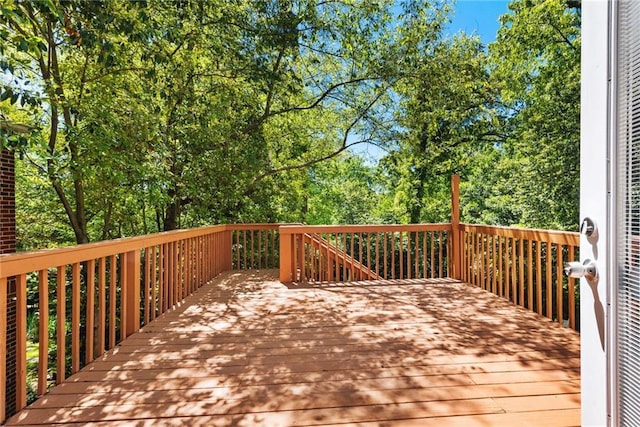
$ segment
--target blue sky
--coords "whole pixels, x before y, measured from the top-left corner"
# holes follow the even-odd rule
[[[509,1],[497,0],[457,0],[454,9],[454,15],[451,23],[445,31],[450,34],[454,34],[460,31],[470,34],[477,33],[485,45],[495,40],[496,31],[500,28],[498,20],[499,16],[508,12],[507,5]]]

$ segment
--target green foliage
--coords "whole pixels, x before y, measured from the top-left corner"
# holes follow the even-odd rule
[[[477,38],[460,35],[450,39],[445,39],[434,45],[432,51],[424,53],[410,79],[405,79],[399,87],[402,103],[398,113],[398,121],[401,126],[400,141],[398,148],[385,158],[381,166],[392,186],[389,190],[393,195],[395,204],[401,208],[397,220],[404,222],[445,222],[449,220],[450,206],[449,177],[454,173],[464,173],[472,167],[475,156],[483,150],[483,146],[495,143],[497,136],[497,120],[494,112],[496,95],[488,69],[487,59],[482,46]]]
[[[580,53],[580,12],[563,0],[532,1],[528,0],[515,0],[509,6],[511,13],[502,17],[502,25],[495,43],[490,46],[492,72],[500,83],[500,96],[504,105],[503,112],[509,122],[509,131],[501,148],[508,153],[499,168],[503,170],[502,181],[512,189],[509,195],[517,207],[518,223],[526,226],[557,229],[577,229],[579,200]]]
[[[311,223],[432,222],[449,221],[449,177],[454,172],[463,175],[463,216],[465,221],[561,228],[574,227],[577,205],[577,143],[579,75],[579,13],[559,0],[513,0],[496,40],[487,51],[477,38],[460,34],[447,39],[441,35],[451,5],[427,0],[322,2],[312,0],[237,2],[165,2],[52,0],[45,2],[0,1],[1,122],[2,145],[17,151],[18,233],[22,250],[222,222],[298,221]],[[377,165],[368,164],[348,150],[366,142],[381,147],[387,153]]]
[[[334,162],[319,164],[309,170],[307,178],[308,196],[306,210],[302,220],[306,223],[313,224],[364,224],[378,222],[374,216],[378,198],[374,169],[365,164],[362,158],[352,155],[342,155]]]
[[[58,200],[59,208],[50,209],[57,220],[62,209],[77,243],[213,222],[274,220],[291,215],[276,205],[323,161],[330,161],[353,145],[365,142],[386,143],[392,127],[393,88],[420,51],[436,39],[444,16],[441,10],[422,0],[413,0],[398,7],[391,1],[360,2],[274,1],[242,2],[94,2],[53,0],[45,3],[4,2],[0,30],[9,36],[2,39],[2,70],[13,77],[3,83],[2,96],[20,107],[30,119],[25,122],[38,132],[28,135],[5,132],[28,162],[24,173],[36,172],[49,189],[36,184],[32,195],[44,201]],[[25,247],[43,246],[46,239],[33,235]],[[35,208],[35,197],[25,197],[29,212]],[[63,232],[37,233],[62,236]],[[25,182],[38,180],[24,176]]]
[[[398,90],[402,105],[398,112],[401,131],[397,149],[384,159],[381,165],[389,183],[388,197],[393,197],[397,221],[448,221],[449,193],[449,175],[459,173],[462,177],[462,213],[464,221],[470,222],[558,229],[576,229],[578,221],[579,179],[580,13],[563,0],[514,0],[509,6],[510,12],[502,17],[497,40],[489,46],[487,54],[478,40],[462,35],[437,43],[432,51],[426,51],[414,70],[414,78],[404,80]]]

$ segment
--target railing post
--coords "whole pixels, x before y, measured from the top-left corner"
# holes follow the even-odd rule
[[[293,280],[293,239],[293,235],[281,226],[279,229],[280,237],[280,261],[279,272],[280,270],[279,278],[282,283],[291,283]]]
[[[124,332],[123,339],[129,336],[138,330],[140,326],[140,290],[141,270],[140,266],[141,258],[140,249],[124,253],[124,261],[122,265],[124,269],[122,276],[123,280],[122,284],[125,295],[125,306],[121,308],[126,313],[123,328]]]
[[[452,175],[451,182],[451,200],[452,204],[451,217],[452,231],[451,242],[451,246],[453,258],[453,279],[460,280],[462,278],[461,274],[462,268],[461,264],[462,260],[462,242],[460,224],[459,192],[459,175]]]

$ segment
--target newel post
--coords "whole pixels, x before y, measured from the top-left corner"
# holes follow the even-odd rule
[[[459,175],[453,174],[451,180],[451,201],[452,205],[451,216],[451,224],[452,228],[451,245],[453,260],[452,264],[453,266],[453,279],[460,280],[462,279],[462,234],[460,224],[459,188]]]
[[[294,235],[284,227],[280,226],[279,230],[280,240],[280,255],[279,278],[282,283],[291,283],[293,280],[293,262],[294,258],[293,249],[294,248],[293,239]]]
[[[124,298],[122,299],[123,305],[121,308],[122,312],[125,313],[123,325],[124,337],[128,337],[139,329],[140,325],[140,292],[141,270],[141,257],[140,250],[134,250],[123,254],[122,271],[123,288]]]

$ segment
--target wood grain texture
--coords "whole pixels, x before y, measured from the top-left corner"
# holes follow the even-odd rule
[[[304,425],[419,426],[528,425],[555,426],[580,424],[580,350],[578,334],[481,289],[447,279],[370,281],[287,287],[274,279],[276,271],[248,272],[226,272],[188,297],[183,304],[153,321],[9,420],[7,425],[79,425],[300,426]]]

